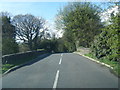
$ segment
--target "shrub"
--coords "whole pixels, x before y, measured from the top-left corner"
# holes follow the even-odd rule
[[[110,60],[118,61],[120,58],[119,53],[120,55],[120,46],[119,48],[120,44],[119,40],[120,32],[120,27],[118,25],[118,20],[119,22],[118,17],[120,15],[113,17],[112,19],[112,23],[109,25],[103,28],[101,33],[97,36],[95,38],[91,48],[92,48],[92,51],[97,58],[101,58],[105,57]]]

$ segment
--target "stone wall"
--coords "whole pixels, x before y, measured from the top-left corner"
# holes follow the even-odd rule
[[[46,51],[30,51],[23,53],[19,53],[7,55],[2,56],[2,64],[11,64],[15,62],[17,61],[15,60],[21,60],[27,57],[32,56],[36,56],[46,53]]]

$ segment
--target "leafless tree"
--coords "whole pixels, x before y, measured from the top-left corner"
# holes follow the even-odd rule
[[[37,43],[38,37],[39,36],[41,32],[39,31],[42,29],[44,29],[45,21],[43,18],[39,18],[29,14],[25,14],[27,15],[18,15],[14,17],[12,22],[13,24],[14,26],[15,24],[16,30],[17,39],[24,41],[24,43],[28,44],[28,45],[31,51],[32,49],[33,51],[33,44],[36,48],[37,47]]]

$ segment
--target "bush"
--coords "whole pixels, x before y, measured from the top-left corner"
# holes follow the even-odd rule
[[[120,59],[120,55],[119,57],[120,51],[120,46],[119,48],[120,44],[119,40],[120,32],[120,27],[118,25],[118,16],[116,16],[112,18],[112,23],[104,28],[103,28],[101,33],[97,36],[95,38],[91,48],[92,48],[92,51],[97,58],[104,58],[104,57],[110,60],[119,61]]]
[[[2,53],[3,55],[15,53],[19,52],[19,48],[17,43],[12,39],[8,38],[3,38],[2,41],[3,39],[2,44]]]
[[[27,44],[23,43],[19,44],[19,52],[23,52],[30,51],[30,50]]]

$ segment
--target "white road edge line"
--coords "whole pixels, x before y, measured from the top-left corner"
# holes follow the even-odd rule
[[[57,71],[54,82],[53,86],[53,90],[55,90],[56,89],[59,76],[59,70],[57,70]]]

